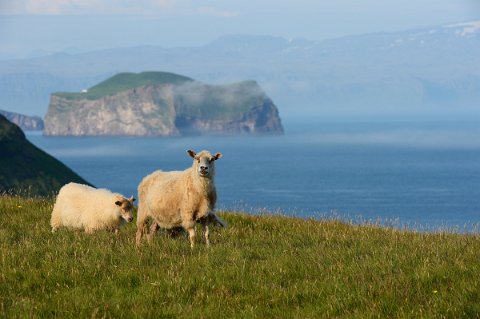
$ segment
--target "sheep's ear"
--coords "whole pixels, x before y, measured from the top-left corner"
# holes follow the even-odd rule
[[[187,153],[193,158],[195,158],[196,154],[196,152],[192,150],[187,150]]]
[[[121,206],[122,204],[122,202],[121,201],[117,201],[114,203],[118,206]]]
[[[220,153],[216,153],[213,157],[214,160],[217,160],[221,158],[222,156],[222,154]]]

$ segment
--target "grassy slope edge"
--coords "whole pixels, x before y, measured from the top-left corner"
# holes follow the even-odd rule
[[[173,240],[160,235],[137,250],[134,245],[135,225],[130,223],[117,235],[101,231],[93,235],[65,230],[52,234],[48,225],[53,200],[2,196],[0,200],[0,317],[93,317],[178,317],[182,318],[257,317],[293,318],[334,317],[478,317],[480,313],[480,240],[479,236],[448,233],[421,233],[379,227],[372,225],[355,226],[337,221],[319,221],[273,216],[253,216],[237,213],[221,213],[231,227],[212,231],[212,245],[209,249],[201,242],[191,251],[185,238]]]
[[[184,76],[166,72],[155,72],[130,73],[119,73],[92,87],[86,92],[70,93],[72,92],[57,92],[52,94],[58,96],[71,100],[84,99],[94,100],[126,90],[148,85],[158,84],[179,84],[193,81],[192,79]]]
[[[22,130],[16,125],[10,122],[0,114],[0,192],[6,192],[36,195],[50,195],[55,193],[65,184],[69,182],[88,183],[64,164],[47,153],[37,147],[27,140]]]

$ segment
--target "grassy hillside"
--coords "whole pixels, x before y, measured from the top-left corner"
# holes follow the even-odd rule
[[[61,162],[35,146],[26,139],[22,130],[17,126],[9,121],[0,114],[0,193],[14,193],[20,190],[25,191],[29,194],[34,195],[49,195],[58,191],[60,187],[69,182],[76,182],[88,184],[86,181]]]
[[[480,239],[478,235],[416,233],[372,226],[356,226],[334,221],[319,221],[270,216],[252,216],[236,213],[221,213],[230,225],[226,230],[213,229],[210,249],[200,242],[192,251],[186,238],[170,239],[158,234],[151,243],[136,249],[134,244],[135,226],[131,223],[117,235],[101,232],[92,235],[64,230],[54,234],[50,233],[49,218],[53,202],[46,199],[26,199],[2,196],[0,202],[0,317],[43,318],[47,317],[76,318],[96,317],[181,318],[267,318],[397,317],[432,318],[439,317],[472,318],[480,316]]]
[[[78,99],[89,99],[94,100],[126,90],[153,84],[180,84],[185,82],[194,81],[188,77],[166,72],[143,72],[141,73],[120,73],[92,87],[85,93],[80,93],[58,92],[53,94],[58,96],[73,100]]]

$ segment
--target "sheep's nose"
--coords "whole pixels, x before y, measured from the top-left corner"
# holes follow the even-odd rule
[[[129,222],[133,221],[133,217],[129,217],[128,219],[128,223]]]
[[[206,166],[200,166],[200,169],[203,171],[207,170],[209,168]]]

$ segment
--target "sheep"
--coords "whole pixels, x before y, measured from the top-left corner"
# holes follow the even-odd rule
[[[131,222],[133,219],[133,203],[135,199],[133,196],[128,199],[120,194],[112,192],[106,189],[96,189],[89,186],[75,183],[70,183],[63,186],[59,192],[51,216],[51,222],[52,232],[56,232],[59,227],[63,226],[76,229],[84,229],[86,233],[91,233],[97,230],[106,229],[118,233],[120,226],[125,222]]]
[[[187,150],[188,155],[193,158],[192,166],[183,171],[177,171],[165,172],[158,170],[145,177],[138,186],[139,205],[138,207],[136,241],[138,247],[145,232],[149,240],[157,228],[173,229],[181,226],[188,232],[191,248],[195,245],[195,224],[198,220],[203,226],[206,245],[209,246],[209,225],[211,221],[209,214],[213,214],[217,196],[214,180],[215,174],[215,167],[214,162],[222,157],[222,153],[211,154],[205,150],[198,153],[192,150]],[[150,234],[146,224],[149,218],[153,219]]]

